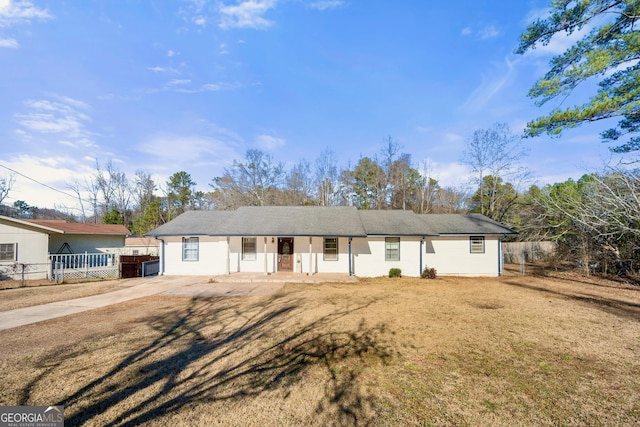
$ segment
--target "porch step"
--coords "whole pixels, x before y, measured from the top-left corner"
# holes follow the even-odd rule
[[[319,273],[314,275],[309,276],[305,274],[295,273],[277,273],[273,274],[253,273],[230,273],[232,274],[216,276],[212,279],[219,283],[284,283],[288,282],[293,283],[312,283],[335,282],[357,282],[357,278],[346,274]]]

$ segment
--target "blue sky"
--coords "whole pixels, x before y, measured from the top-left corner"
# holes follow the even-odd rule
[[[464,1],[448,2],[365,0],[68,0],[34,1],[0,0],[0,164],[64,192],[72,181],[82,181],[95,172],[96,161],[111,162],[132,179],[136,170],[149,171],[161,185],[173,172],[188,171],[204,192],[210,190],[208,183],[249,148],[261,149],[289,166],[304,157],[312,162],[326,147],[334,151],[342,166],[379,152],[384,138],[393,136],[417,165],[427,160],[432,175],[444,185],[464,185],[469,173],[460,162],[466,139],[476,130],[503,121],[519,134],[527,122],[559,103],[540,109],[526,95],[529,88],[545,72],[549,59],[575,41],[575,37],[554,38],[550,45],[520,56],[512,54],[522,32],[535,16],[544,16],[548,1]],[[561,139],[542,137],[525,141],[531,152],[524,161],[539,184],[560,181],[600,168],[610,154],[598,137],[601,126],[594,125],[566,132]],[[15,174],[15,185],[5,204],[21,200],[38,207],[74,206],[73,199]],[[0,167],[0,177],[10,172]]]

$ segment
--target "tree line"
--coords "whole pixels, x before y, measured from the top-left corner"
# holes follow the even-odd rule
[[[640,260],[637,242],[640,235],[640,170],[627,167],[609,167],[598,173],[587,173],[579,179],[540,186],[530,183],[530,174],[521,163],[527,152],[521,141],[505,124],[496,124],[489,128],[477,130],[467,141],[461,159],[472,173],[471,183],[464,187],[442,186],[432,175],[428,163],[414,164],[410,154],[402,152],[402,146],[392,137],[384,139],[381,151],[368,156],[361,156],[357,162],[340,167],[335,153],[325,148],[314,160],[301,159],[288,169],[270,154],[256,149],[247,150],[243,158],[236,160],[208,183],[209,191],[196,190],[197,184],[187,171],[177,171],[166,182],[156,183],[149,172],[137,171],[131,179],[111,162],[99,165],[90,179],[68,183],[68,188],[75,192],[81,212],[75,215],[32,207],[23,201],[16,201],[11,209],[4,205],[5,214],[27,218],[62,217],[76,221],[126,225],[134,234],[142,235],[188,210],[232,210],[242,206],[266,206],[275,205],[354,206],[360,209],[403,209],[422,214],[437,213],[480,213],[515,229],[519,234],[513,238],[522,241],[552,240],[558,244],[558,259],[577,261],[586,266],[601,261],[609,271],[624,272]],[[6,196],[10,189],[11,179],[0,179],[0,195]]]

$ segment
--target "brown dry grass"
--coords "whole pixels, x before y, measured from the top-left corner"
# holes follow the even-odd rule
[[[23,287],[13,284],[9,281],[0,282],[0,311],[10,310],[78,298],[105,293],[131,286],[132,281],[122,280],[94,281],[79,283],[69,283],[57,284],[47,281],[29,281],[27,286]]]
[[[1,365],[0,404],[65,404],[67,425],[137,425],[141,423],[162,426],[225,425],[556,425],[637,425],[640,421],[640,290],[613,283],[525,277],[509,277],[500,279],[373,279],[354,284],[290,284],[275,296],[196,299],[155,296],[37,324],[0,332]]]

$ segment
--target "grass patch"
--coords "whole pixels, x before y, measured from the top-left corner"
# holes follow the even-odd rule
[[[637,290],[547,278],[515,277],[502,279],[440,278],[425,286],[422,279],[370,279],[348,284],[289,284],[272,297],[194,298],[154,296],[71,316],[0,332],[2,383],[0,387],[0,405],[64,404],[69,425],[277,425],[503,425],[526,424],[590,425],[628,425],[637,423],[640,410],[640,386],[636,376],[640,366],[640,297]]]

